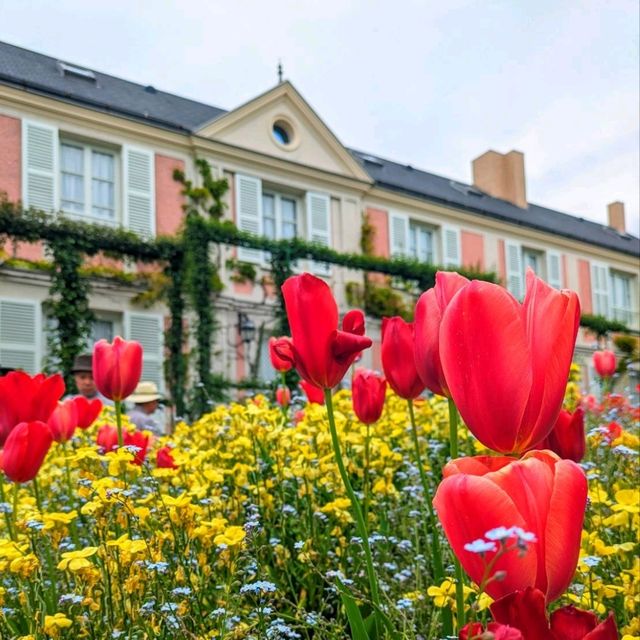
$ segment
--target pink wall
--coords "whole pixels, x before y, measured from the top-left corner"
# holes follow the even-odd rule
[[[9,200],[15,202],[21,199],[21,120],[6,116],[0,115],[0,147],[2,150],[0,154],[0,192],[5,192]]]
[[[563,254],[562,257],[562,288],[568,288],[568,259],[566,254]]]
[[[155,159],[156,218],[156,230],[158,235],[172,235],[177,232],[182,222],[184,215],[182,207],[184,199],[181,193],[182,186],[173,177],[174,169],[185,170],[185,162],[178,159],[156,154]]]
[[[388,223],[388,213],[386,210],[369,207],[366,210],[369,224],[374,228],[373,247],[374,255],[389,258],[390,256],[390,249]]]
[[[498,263],[497,267],[498,271],[498,275],[503,285],[506,285],[506,267],[505,248],[505,244],[504,240],[500,239],[498,241]]]
[[[590,264],[588,260],[578,259],[578,280],[579,284],[578,289],[578,293],[580,300],[582,313],[592,314],[592,301],[591,278]]]
[[[485,267],[484,244],[484,235],[462,230],[461,235],[462,263],[463,267],[477,268],[483,271]]]
[[[382,371],[381,356],[381,344],[380,340],[374,340],[371,349],[372,369]]]

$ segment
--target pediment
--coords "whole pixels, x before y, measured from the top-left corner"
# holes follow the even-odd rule
[[[200,136],[333,173],[369,182],[371,178],[289,82],[283,82],[271,90],[201,127],[196,133]],[[274,134],[274,125],[282,126],[289,139],[288,143],[281,143]]]

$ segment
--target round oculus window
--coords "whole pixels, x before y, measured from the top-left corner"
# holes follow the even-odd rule
[[[293,136],[290,125],[286,122],[281,120],[277,120],[273,125],[272,130],[272,134],[275,140],[280,144],[284,146],[287,146],[291,144]]]

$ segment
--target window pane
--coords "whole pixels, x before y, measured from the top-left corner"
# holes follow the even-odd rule
[[[287,239],[295,238],[297,234],[297,226],[296,201],[288,198],[281,198],[281,210],[282,232],[281,234],[282,238]]]
[[[417,227],[413,225],[409,225],[409,255],[414,258],[418,259],[417,250]]]
[[[63,173],[61,177],[61,193],[62,207],[64,211],[84,212],[84,181],[82,177]]]
[[[92,214],[101,217],[107,217],[111,218],[115,217],[114,204],[114,187],[113,183],[92,179]]]
[[[92,177],[113,182],[114,176],[114,159],[113,155],[101,152],[93,151],[92,154]]]
[[[72,173],[82,175],[84,171],[84,152],[83,148],[64,144],[61,147],[61,167],[63,172]]]
[[[273,195],[269,194],[263,194],[262,198],[263,216],[275,218],[275,208],[274,201],[275,199]]]

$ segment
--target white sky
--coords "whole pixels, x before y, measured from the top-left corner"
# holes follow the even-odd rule
[[[290,79],[344,144],[459,180],[471,182],[470,160],[490,148],[504,152],[513,148],[524,151],[529,201],[605,223],[607,202],[625,201],[628,231],[639,235],[639,6],[637,0],[322,0],[108,0],[0,0],[0,39],[76,63],[228,109],[249,100],[276,84],[277,59],[282,58],[286,78]]]

